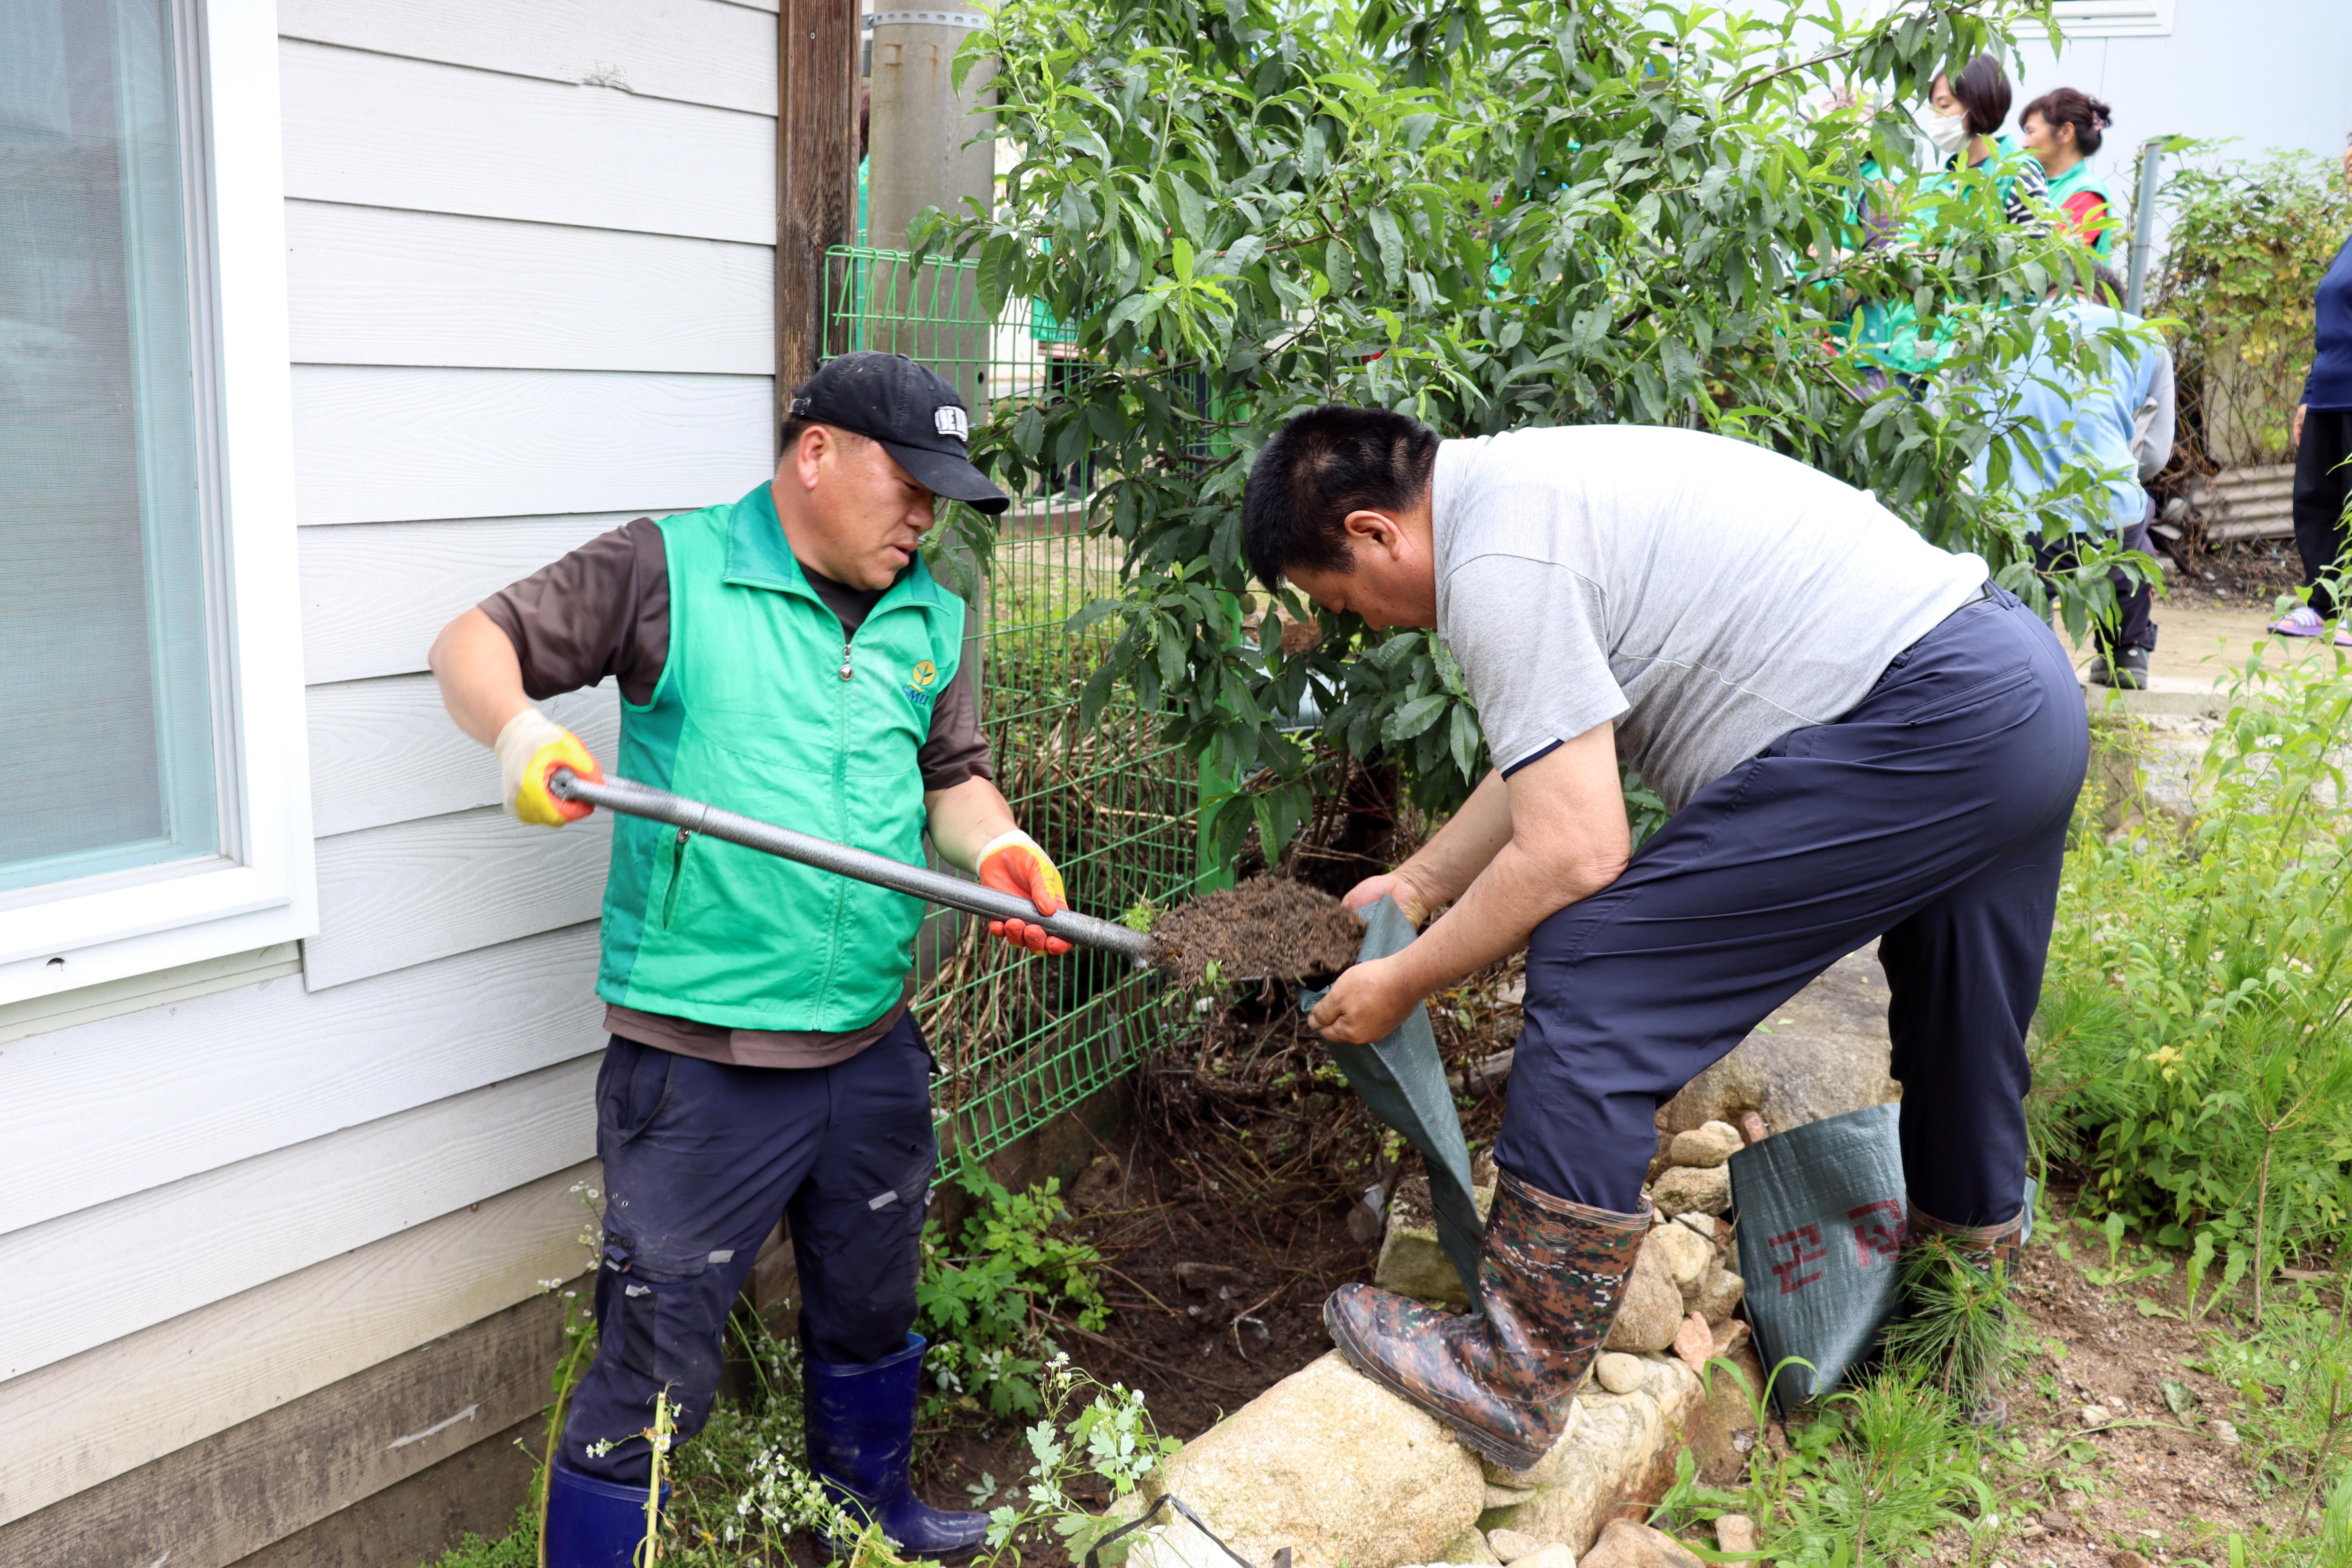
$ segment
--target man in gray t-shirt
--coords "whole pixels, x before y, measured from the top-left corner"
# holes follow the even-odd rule
[[[1433,627],[1464,668],[1496,768],[1420,853],[1350,892],[1352,906],[1391,896],[1416,924],[1450,904],[1403,952],[1344,973],[1311,1018],[1334,1041],[1381,1039],[1423,997],[1525,946],[1525,1020],[1495,1156],[1501,1173],[1481,1265],[1485,1313],[1449,1318],[1367,1286],[1344,1287],[1325,1307],[1335,1342],[1355,1364],[1510,1468],[1532,1466],[1564,1430],[1570,1395],[1608,1331],[1650,1216],[1643,1188],[1659,1106],[1835,960],[1878,937],[1891,993],[1892,1071],[1906,1089],[1901,1130],[1913,1237],[1941,1235],[1986,1269],[2007,1258],[2022,1228],[2024,1032],[2039,994],[2067,826],[2088,758],[2084,709],[2068,658],[2044,623],[1988,581],[1984,562],[1930,547],[1866,494],[1765,449],[1706,434],[1639,427],[1557,428],[1450,442],[1400,414],[1331,406],[1297,416],[1265,446],[1249,475],[1243,534],[1253,571],[1372,625]],[[1631,764],[1675,814],[1633,855],[1618,770]]]
[[[1506,775],[1551,747],[1612,722],[1618,752],[1672,809],[1791,729],[1832,721],[1857,702],[1894,657],[1984,587],[1985,563],[1933,547],[1864,494],[1796,462],[1738,441],[1668,427],[1587,426],[1530,429],[1439,445],[1431,485],[1438,633],[1465,672],[1492,755]]]

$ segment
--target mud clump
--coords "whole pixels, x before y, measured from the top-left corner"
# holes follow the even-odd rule
[[[1289,879],[1259,877],[1233,889],[1205,894],[1160,915],[1151,929],[1162,950],[1160,966],[1181,984],[1203,984],[1208,963],[1215,963],[1223,981],[1273,979],[1298,981],[1330,977],[1354,963],[1366,929],[1364,920],[1328,894]]]

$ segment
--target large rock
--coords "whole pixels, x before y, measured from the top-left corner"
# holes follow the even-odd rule
[[[1466,1307],[1469,1292],[1440,1245],[1427,1177],[1416,1175],[1400,1180],[1391,1199],[1382,1244],[1372,1281],[1377,1287],[1420,1300]],[[1494,1186],[1474,1187],[1472,1197],[1482,1220],[1491,1210]]]
[[[1720,1324],[1729,1318],[1744,1298],[1745,1281],[1740,1276],[1727,1268],[1719,1260],[1714,1263],[1696,1293],[1687,1299],[1692,1310],[1701,1314],[1710,1325]]]
[[[1730,1175],[1727,1167],[1677,1167],[1665,1171],[1653,1184],[1653,1201],[1660,1212],[1672,1215],[1696,1212],[1717,1216],[1727,1212],[1731,1205]]]
[[[1617,1316],[1604,1342],[1607,1350],[1635,1353],[1664,1350],[1673,1342],[1685,1311],[1681,1292],[1674,1279],[1672,1263],[1654,1234],[1642,1244]]]
[[[1520,1501],[1489,1510],[1479,1521],[1489,1531],[1502,1527],[1532,1538],[1561,1542],[1580,1554],[1599,1531],[1602,1520],[1625,1495],[1656,1496],[1645,1488],[1671,1481],[1680,1425],[1698,1396],[1699,1379],[1679,1362],[1644,1361],[1647,1378],[1640,1391],[1620,1396],[1591,1390],[1579,1398],[1582,1415],[1568,1435],[1534,1469],[1514,1479],[1535,1481],[1538,1489]]]
[[[1899,1087],[1887,1076],[1890,1048],[1885,1023],[1888,993],[1873,945],[1842,960],[1781,1007],[1729,1054],[1691,1080],[1660,1112],[1659,1128],[1669,1134],[1694,1130],[1713,1120],[1736,1123],[1740,1110],[1755,1109],[1774,1132],[1900,1098]]]
[[[1612,1521],[1589,1553],[1581,1559],[1584,1568],[1703,1568],[1702,1560],[1667,1535],[1647,1526],[1625,1521]]]
[[[1697,1290],[1717,1257],[1712,1242],[1700,1238],[1694,1230],[1678,1223],[1654,1227],[1646,1245],[1662,1252],[1678,1288],[1686,1298]]]
[[[1672,1165],[1692,1167],[1710,1167],[1723,1164],[1745,1145],[1740,1131],[1727,1121],[1713,1121],[1696,1129],[1674,1133],[1666,1156]]]
[[[1143,1485],[1145,1500],[1169,1490],[1182,1498],[1233,1550],[1254,1563],[1271,1563],[1279,1549],[1290,1547],[1297,1568],[1390,1568],[1439,1562],[1476,1521],[1486,1495],[1479,1460],[1442,1425],[1360,1375],[1334,1351],[1281,1381],[1171,1457]],[[1129,1568],[1229,1568],[1231,1560],[1181,1520],[1129,1552]]]

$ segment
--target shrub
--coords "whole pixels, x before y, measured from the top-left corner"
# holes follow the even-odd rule
[[[1234,633],[1251,587],[1238,548],[1239,501],[1248,459],[1287,414],[1326,400],[1394,406],[1460,437],[1533,425],[1628,421],[1690,426],[1765,444],[1867,488],[1933,541],[1984,553],[2006,584],[2039,598],[2025,534],[2066,529],[2096,476],[2078,474],[2021,512],[2004,485],[2015,433],[1987,400],[1872,387],[1837,343],[1859,304],[1904,302],[1935,323],[1954,386],[2045,344],[2065,363],[2093,355],[2041,300],[2074,253],[2005,223],[1992,176],[1970,172],[1932,201],[1916,201],[1919,144],[1902,110],[1949,61],[2001,45],[2016,0],[1916,0],[1855,26],[1794,5],[1765,16],[1647,0],[1218,4],[1008,0],[961,58],[997,58],[997,134],[1023,152],[997,209],[917,237],[976,257],[984,304],[1035,297],[1077,332],[1072,374],[1054,399],[1002,401],[973,447],[1013,485],[1089,455],[1104,479],[1094,523],[1125,548],[1122,590],[1072,622],[1116,619],[1118,636],[1087,689],[1088,718],[1123,686],[1234,792],[1206,813],[1210,854],[1227,858],[1254,826],[1271,861],[1307,816],[1312,746],[1283,724],[1312,695],[1326,742],[1367,763],[1397,763],[1417,805],[1448,810],[1487,767],[1459,672],[1423,632],[1380,637],[1339,616],[1318,647],[1284,654],[1272,615],[1253,647]],[[1866,161],[1885,174],[1883,218],[1901,243],[1867,245],[1855,214]],[[2076,605],[2104,592],[2105,563],[2090,563],[2057,588]],[[1955,481],[1989,451],[1985,489]],[[1835,92],[1847,106],[1811,112],[1808,99]]]
[[[2171,1246],[2199,1245],[2200,1263],[2220,1252],[2255,1278],[2258,1312],[2268,1271],[2287,1257],[2336,1249],[2352,1224],[2352,926],[2345,899],[2352,876],[2352,812],[2340,760],[2352,738],[2352,661],[2335,652],[2280,669],[2252,659],[2235,684],[2227,717],[2206,758],[2196,821],[2177,842],[2149,831],[2102,837],[2086,826],[2068,856],[2039,1030],[2040,1123],[2077,1147],[2101,1198]]]

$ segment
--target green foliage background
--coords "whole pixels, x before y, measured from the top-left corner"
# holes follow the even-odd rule
[[[1287,658],[1241,635],[1253,592],[1239,550],[1239,503],[1249,458],[1284,416],[1325,401],[1393,406],[1457,437],[1549,423],[1682,424],[1768,445],[1874,490],[1931,541],[1982,553],[2011,586],[2036,595],[2024,533],[2066,526],[2095,476],[2077,475],[2026,515],[2003,495],[2012,433],[1990,402],[1966,390],[2042,341],[2066,363],[2090,361],[2042,299],[2065,263],[2059,243],[2005,223],[1990,172],[1943,176],[1924,202],[1907,110],[1947,63],[2004,46],[2007,28],[2037,13],[2017,0],[1914,2],[1871,26],[1632,0],[1495,0],[1475,5],[1370,0],[1130,2],[1008,0],[961,58],[998,58],[998,134],[1023,151],[994,213],[918,228],[917,244],[978,257],[985,304],[1034,296],[1081,332],[1074,374],[1058,397],[999,408],[974,445],[1012,484],[1087,456],[1105,480],[1096,522],[1127,545],[1125,587],[1073,624],[1116,618],[1119,636],[1086,696],[1097,708],[1123,680],[1221,777],[1245,782],[1209,812],[1213,851],[1231,854],[1254,824],[1271,854],[1306,812],[1312,737],[1285,731],[1312,696],[1323,742],[1369,761],[1396,758],[1423,805],[1454,805],[1487,765],[1460,671],[1428,633],[1375,636],[1342,616],[1318,648]],[[1874,384],[1840,339],[1860,300],[1908,300],[1950,349],[1924,396]],[[1865,158],[1884,171],[1887,244],[1867,246],[1854,213]],[[2073,625],[2110,603],[2096,553],[2058,586]],[[1963,478],[1988,448],[1990,484],[1979,495]],[[1803,101],[1836,90],[1853,102],[1817,112]]]
[[[2188,162],[2166,180],[2164,196],[2173,210],[2168,249],[2153,305],[2154,312],[2180,321],[2179,369],[2182,402],[2200,407],[2199,428],[2210,464],[2287,461],[2291,451],[2288,426],[2314,353],[2314,300],[2319,283],[2352,226],[2352,189],[2342,177],[2340,159],[2274,152],[2260,158],[2211,164]]]

